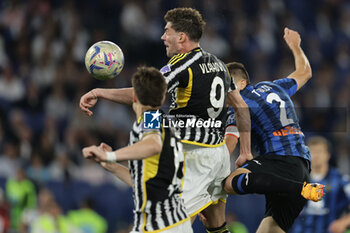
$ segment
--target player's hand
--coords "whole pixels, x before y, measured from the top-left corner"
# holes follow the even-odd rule
[[[240,154],[237,159],[235,163],[235,167],[236,169],[240,167],[248,161],[253,159],[253,155],[250,153],[246,154]]]
[[[90,159],[94,159],[95,161],[99,163],[103,161],[106,161],[106,152],[100,148],[94,145],[92,146],[91,146],[83,148],[83,152],[84,158]]]
[[[82,153],[84,157],[84,158],[89,159],[93,158],[94,155],[93,154],[91,150],[91,145],[90,147],[86,147],[82,149]]]
[[[103,150],[104,151],[112,151],[112,147],[107,144],[102,142],[99,146],[99,148]]]
[[[116,168],[116,163],[106,162],[102,161],[98,163],[105,169],[110,172],[113,172]],[[99,148],[103,150],[104,151],[112,151],[112,147],[107,144],[102,142],[99,146]]]
[[[338,219],[338,220],[333,221],[330,225],[328,229],[330,231],[328,232],[335,233],[344,233],[346,230],[348,225],[347,222],[342,219]]]
[[[299,33],[293,30],[289,29],[286,27],[284,30],[284,39],[289,47],[292,51],[296,48],[298,48],[300,47],[301,39]]]
[[[81,110],[89,116],[93,115],[93,112],[89,109],[91,108],[96,104],[98,99],[97,96],[93,90],[91,91],[90,91],[85,94],[80,98],[80,102],[79,107],[80,105]]]

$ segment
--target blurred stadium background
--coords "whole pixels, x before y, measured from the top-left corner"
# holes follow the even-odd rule
[[[301,35],[303,48],[311,63],[314,78],[292,98],[297,107],[301,126],[306,136],[323,135],[332,142],[332,155],[331,164],[336,167],[344,174],[350,174],[350,142],[348,109],[350,105],[350,2],[339,0],[202,0],[173,1],[169,0],[84,0],[0,0],[0,187],[5,191],[6,181],[17,176],[18,170],[24,170],[27,177],[34,183],[37,193],[43,186],[51,189],[64,214],[70,210],[78,208],[81,200],[87,197],[94,199],[93,208],[109,222],[108,232],[122,232],[132,221],[132,199],[130,189],[93,163],[82,159],[81,147],[104,141],[116,148],[126,145],[133,118],[130,108],[101,100],[93,110],[95,114],[91,117],[84,116],[78,105],[80,96],[94,87],[129,87],[131,75],[139,64],[151,65],[160,68],[168,61],[161,38],[164,24],[163,16],[168,9],[181,6],[195,7],[202,13],[207,23],[205,34],[201,41],[201,47],[221,58],[224,62],[239,61],[246,65],[253,83],[285,77],[294,69],[292,55],[283,41],[283,30],[285,26],[298,31]],[[125,54],[125,68],[116,79],[102,82],[93,79],[85,69],[84,62],[85,51],[98,40],[109,40],[118,44]],[[264,206],[264,197],[253,196],[229,197],[227,210],[231,220],[233,216],[246,225],[250,232],[254,232],[263,216]],[[202,232],[201,224],[196,222],[195,232]]]

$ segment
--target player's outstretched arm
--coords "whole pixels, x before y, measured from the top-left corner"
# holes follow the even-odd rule
[[[142,140],[132,145],[119,149],[115,151],[107,151],[100,148],[101,147],[93,146],[87,147],[83,149],[83,154],[85,158],[92,158],[98,162],[113,162],[129,160],[139,160],[147,158],[161,152],[162,148],[162,143],[161,136],[155,133],[151,133],[146,135]]]
[[[248,160],[252,159],[253,157],[251,153],[251,136],[250,138],[251,132],[251,123],[249,109],[247,105],[242,98],[239,93],[237,89],[233,91],[229,92],[227,96],[228,104],[232,106],[234,110],[234,113],[236,117],[237,126],[240,136],[240,155],[236,162],[236,167],[240,167],[241,166]]]
[[[128,168],[122,165],[122,164],[110,162],[100,162],[99,164],[105,169],[109,172],[116,176],[118,178],[131,187],[133,185],[130,173]]]
[[[99,162],[100,165],[105,169],[114,175],[132,188],[132,184],[133,186],[132,180],[129,169],[126,167],[118,163],[110,162]],[[112,147],[105,143],[101,143],[99,146],[102,150],[111,152],[112,151]]]
[[[133,88],[110,89],[105,89],[97,88],[88,92],[81,97],[80,101],[80,105],[79,105],[82,111],[88,115],[90,116],[94,113],[89,109],[92,108],[97,102],[98,98],[101,98],[109,100],[118,103],[128,105],[132,105],[133,101]]]
[[[310,64],[308,60],[301,47],[300,48],[301,39],[299,33],[295,31],[285,28],[284,31],[284,39],[292,52],[294,57],[295,63],[295,71],[288,76],[288,78],[292,78],[296,80],[297,84],[297,90],[298,90],[303,86],[305,85],[308,80],[312,77],[312,72]]]
[[[108,171],[113,174],[128,185],[132,187],[132,180],[128,168],[120,164],[109,162],[101,161],[98,157],[94,155],[92,147],[93,148],[97,148],[103,152],[112,151],[111,147],[104,143],[101,143],[99,147],[93,146],[83,148],[82,152],[84,157],[84,158],[91,159],[98,163],[104,168]]]

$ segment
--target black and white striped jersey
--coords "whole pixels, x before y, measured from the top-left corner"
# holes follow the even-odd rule
[[[172,94],[172,98],[169,115],[173,115],[177,118],[186,122],[185,127],[178,127],[178,132],[183,142],[205,146],[217,146],[223,144],[224,136],[224,127],[227,113],[226,102],[227,91],[236,89],[233,81],[230,76],[225,64],[215,56],[202,50],[201,48],[196,48],[188,53],[175,55],[170,60],[167,65],[160,70],[163,74],[168,84],[168,92]]]
[[[180,140],[174,136],[171,128],[165,128],[161,125],[160,129],[145,129],[143,117],[140,117],[134,124],[130,136],[130,145],[141,141],[144,136],[153,133],[159,134],[162,139],[163,145],[161,153],[152,156],[142,160],[129,160],[129,166],[130,172],[133,182],[133,192],[135,208],[134,213],[134,231],[139,232],[157,232],[165,230],[175,226],[189,219],[182,198],[180,197],[181,189],[181,183],[183,176],[183,165],[184,157]]]

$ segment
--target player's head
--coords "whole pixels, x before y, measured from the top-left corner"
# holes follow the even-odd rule
[[[239,90],[243,90],[246,86],[250,84],[250,81],[249,76],[247,71],[242,63],[235,62],[231,62],[231,63],[226,64],[232,78],[234,78],[235,83],[237,87]]]
[[[330,160],[330,143],[326,138],[319,136],[312,136],[314,137],[310,137],[307,141],[307,144],[309,148],[311,154],[312,166],[313,169],[317,169],[321,167],[328,166],[329,158]]]
[[[141,104],[145,106],[150,106],[153,108],[159,108],[163,104],[167,87],[165,80],[163,76],[157,68],[151,67],[146,67],[142,66],[137,69],[132,78],[132,83],[136,97],[135,102],[139,102]]]
[[[171,57],[179,53],[190,52],[185,50],[188,44],[198,44],[203,32],[205,24],[201,14],[197,10],[190,8],[174,8],[176,9],[169,10],[164,17],[166,22],[165,31],[161,38],[163,40],[166,47],[167,56]]]

